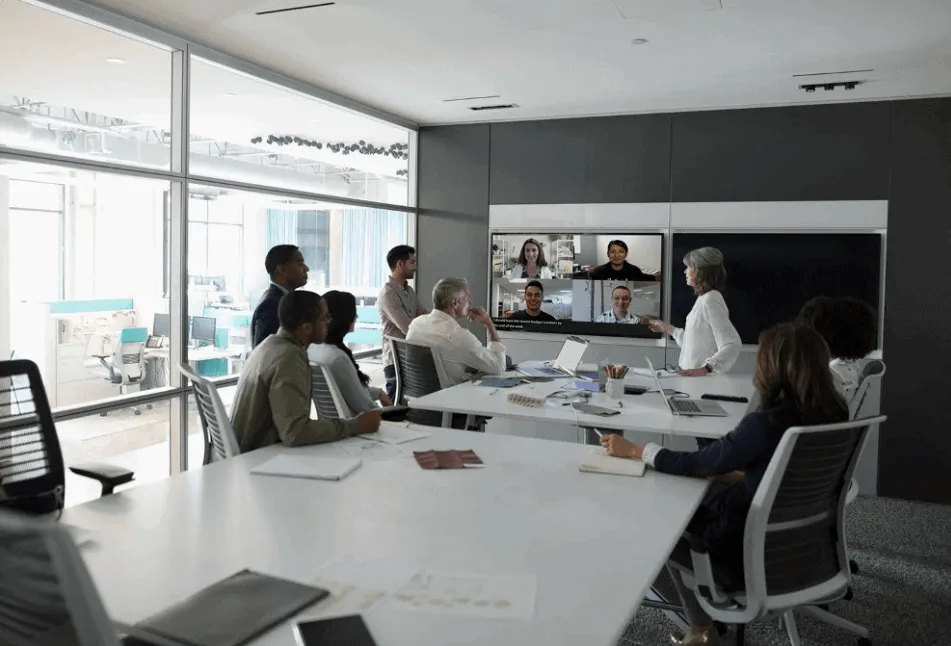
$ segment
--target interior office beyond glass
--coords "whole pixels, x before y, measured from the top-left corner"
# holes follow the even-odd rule
[[[396,244],[413,243],[412,148],[416,133],[390,120],[333,105],[316,88],[246,72],[246,63],[80,4],[72,8],[83,16],[21,0],[0,2],[0,58],[18,63],[0,67],[0,359],[23,358],[37,362],[56,419],[68,464],[101,459],[124,465],[127,457],[141,467],[142,480],[201,461],[201,426],[174,361],[188,362],[200,375],[218,380],[227,395],[250,351],[250,315],[268,284],[264,256],[274,244],[297,244],[311,270],[305,290],[348,290],[357,297],[359,322],[347,341],[361,359],[371,361],[382,345],[382,331],[374,300],[387,278],[386,251]],[[74,487],[69,505],[83,497]]]

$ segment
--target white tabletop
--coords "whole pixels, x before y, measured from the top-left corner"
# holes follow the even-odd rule
[[[511,393],[544,396],[576,380],[560,379],[555,381],[523,385],[510,389],[496,389],[468,382],[410,401],[410,407],[441,412],[450,412],[498,418],[529,420],[535,422],[554,422],[608,430],[649,432],[661,434],[713,438],[723,437],[739,423],[746,411],[747,403],[719,402],[730,415],[726,417],[697,417],[675,416],[669,410],[660,393],[650,392],[640,395],[626,395],[619,400],[610,398],[604,393],[594,393],[589,402],[602,407],[617,408],[621,402],[620,414],[608,417],[578,413],[570,406],[563,405],[564,400],[549,400],[542,407],[534,408],[507,402],[507,396]],[[706,393],[750,398],[753,388],[750,378],[724,375],[712,375],[703,377],[666,376],[661,379],[664,387],[687,393],[695,399]],[[654,381],[647,375],[629,374],[624,383],[655,389]]]
[[[480,619],[399,611],[380,602],[364,615],[380,646],[414,646],[451,644],[614,646],[703,496],[707,482],[649,472],[641,479],[578,472],[577,464],[590,448],[558,442],[428,428],[433,436],[402,445],[407,450],[430,448],[475,449],[487,466],[482,469],[423,471],[411,457],[367,462],[340,483],[250,475],[249,468],[282,451],[295,451],[302,455],[340,451],[333,445],[293,449],[271,447],[65,510],[61,521],[91,531],[93,543],[81,551],[112,619],[132,624],[243,568],[309,583],[321,564],[346,556],[386,563],[380,570],[426,569],[488,575],[537,577],[537,592],[534,621]],[[294,643],[289,622],[254,642],[256,646],[289,646]]]

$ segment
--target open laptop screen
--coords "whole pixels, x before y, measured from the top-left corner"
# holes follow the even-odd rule
[[[562,369],[570,371],[575,371],[581,362],[584,353],[587,347],[587,341],[574,336],[568,336],[555,362],[555,366]]]

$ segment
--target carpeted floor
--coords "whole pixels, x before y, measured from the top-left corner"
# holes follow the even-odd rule
[[[854,600],[834,602],[830,611],[869,628],[874,646],[948,646],[951,642],[951,507],[876,498],[860,498],[848,509],[847,532],[852,558],[858,562],[861,570],[854,578]],[[672,625],[660,611],[642,608],[618,646],[656,646],[668,644]],[[796,617],[802,646],[855,645],[858,639],[848,633],[805,618]],[[776,646],[789,644],[786,634],[778,628],[776,622],[759,622],[748,627],[746,637],[747,646]],[[657,584],[667,595],[672,586],[663,573]],[[732,630],[723,643],[732,646],[734,641]]]

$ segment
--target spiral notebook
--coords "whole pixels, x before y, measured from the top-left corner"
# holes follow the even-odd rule
[[[640,477],[644,475],[646,468],[646,463],[640,460],[626,459],[608,455],[605,449],[601,447],[595,447],[582,460],[579,466],[580,471],[585,472]]]

